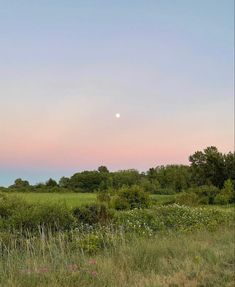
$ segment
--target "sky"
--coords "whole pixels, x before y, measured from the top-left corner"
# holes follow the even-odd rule
[[[70,176],[74,173],[86,169],[95,169],[101,165],[106,165],[111,170],[131,168],[146,170],[151,167],[164,164],[188,164],[188,155],[212,145],[217,146],[220,151],[226,153],[233,150],[234,76],[234,0],[148,0],[144,1],[132,0],[107,1],[101,0],[0,0],[0,187],[13,183],[14,179],[21,177],[33,183],[44,181],[51,177],[58,179],[64,175]],[[120,113],[120,118],[115,117],[115,113]]]

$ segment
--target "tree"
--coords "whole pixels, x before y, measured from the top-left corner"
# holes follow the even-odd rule
[[[157,166],[159,167],[149,169],[147,173],[147,177],[150,181],[151,183],[158,182],[160,185],[160,189],[170,189],[174,191],[175,192],[179,192],[189,187],[191,183],[191,175],[190,171],[189,166],[183,165],[168,165],[166,166]]]
[[[215,202],[218,204],[226,204],[231,203],[235,201],[235,192],[232,180],[231,179],[227,179],[224,183],[224,187],[223,188],[217,196],[216,195]]]
[[[234,186],[235,184],[235,151],[234,153],[230,152],[228,154],[224,155],[225,167],[225,172],[227,180],[228,178],[232,180]]]
[[[98,169],[99,172],[102,173],[109,173],[109,171],[107,167],[105,166],[100,166]]]
[[[140,208],[144,208],[148,207],[150,202],[149,195],[148,193],[144,192],[143,188],[137,185],[133,185],[130,187],[126,186],[122,186],[118,191],[117,193],[117,197],[114,198],[112,204],[115,209],[129,209]]]
[[[97,171],[84,171],[80,173],[75,173],[70,179],[70,185],[72,189],[83,192],[93,192],[99,189],[99,187],[102,181],[104,181],[106,177],[106,173],[101,173]]]
[[[189,160],[191,164],[192,178],[195,184],[199,185],[212,184],[220,188],[222,187],[224,182],[226,178],[225,165],[224,155],[218,151],[216,147],[212,146],[207,148],[203,150],[205,151],[198,151],[189,157]]]
[[[64,175],[59,181],[59,186],[63,188],[68,188],[69,187],[70,179],[68,177],[64,177]]]
[[[12,188],[16,188],[18,189],[22,188],[26,188],[30,187],[29,182],[27,180],[23,180],[20,178],[19,178],[15,180],[13,185],[9,186]]]
[[[57,182],[51,178],[46,182],[46,187],[56,187],[57,186]]]

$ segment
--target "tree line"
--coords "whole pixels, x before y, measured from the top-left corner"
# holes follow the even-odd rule
[[[173,165],[159,166],[152,168],[145,172],[140,172],[135,169],[121,170],[114,172],[110,172],[106,166],[100,166],[97,170],[77,172],[70,177],[62,177],[58,182],[51,178],[44,183],[40,183],[32,185],[26,180],[20,178],[16,179],[14,183],[7,188],[0,188],[6,191],[18,191],[25,192],[29,191],[36,192],[64,192],[68,191],[79,192],[95,192],[117,190],[125,186],[129,187],[138,185],[145,191],[154,194],[173,194],[181,192],[193,187],[198,187],[206,185],[211,185],[220,189],[223,187],[226,180],[230,179],[234,189],[235,181],[235,153],[230,152],[226,154],[220,153],[216,147],[212,146],[201,151],[197,151],[193,154],[189,156],[190,165]]]

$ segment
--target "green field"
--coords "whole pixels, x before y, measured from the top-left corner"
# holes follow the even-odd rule
[[[19,193],[11,193],[11,196],[17,196],[21,198],[22,198],[28,202],[35,203],[49,203],[47,202],[56,203],[62,203],[66,204],[67,207],[71,208],[83,205],[88,204],[94,203],[96,200],[96,194],[92,193],[38,193],[23,193],[17,192]],[[151,195],[151,197],[155,202],[158,206],[159,205],[167,201],[174,196],[170,195]]]
[[[21,198],[22,198],[28,202],[35,203],[62,203],[66,204],[67,207],[71,208],[79,206],[86,204],[89,204],[95,202],[96,198],[96,194],[92,193],[74,193],[70,192],[72,193],[12,193],[11,196],[17,196]]]
[[[96,194],[92,193],[21,193],[17,192],[2,196],[0,203],[0,286],[13,287],[42,287],[46,286],[63,287],[73,287],[77,286],[92,287],[110,286],[117,287],[200,287],[234,287],[234,206],[199,206],[195,207],[175,204],[161,205],[174,199],[174,195],[152,195],[153,204],[149,208],[107,212],[98,213],[101,219],[108,217],[108,221],[99,221],[100,224],[87,223],[84,219],[95,220],[93,209],[81,209],[79,213],[74,213],[73,207],[96,202]],[[66,206],[56,204],[65,202]],[[53,205],[44,205],[44,203],[53,203]],[[17,199],[23,198],[26,202]]]
[[[101,252],[90,256],[76,249],[68,247],[63,236],[59,237],[59,244],[54,237],[45,242],[41,240],[29,239],[27,244],[31,247],[25,250],[15,247],[11,248],[5,257],[0,260],[0,286],[13,287],[41,287],[46,286],[73,287],[77,286],[90,287],[173,287],[207,287],[234,287],[234,232],[232,228],[222,227],[215,232],[201,231],[183,234],[173,233],[164,235],[160,234],[151,238],[141,238],[133,235],[130,242],[124,241],[113,248],[105,249]]]

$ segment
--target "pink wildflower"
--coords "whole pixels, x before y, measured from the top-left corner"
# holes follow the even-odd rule
[[[91,274],[91,275],[95,277],[99,274],[95,271],[92,271]]]
[[[40,267],[42,268],[38,268],[36,271],[36,273],[48,273],[49,271],[50,270],[46,267]]]
[[[71,264],[67,266],[68,270],[72,272],[79,270],[78,269],[78,265],[76,264]]]
[[[91,259],[87,262],[91,265],[96,265],[97,263],[98,262],[94,259]]]

